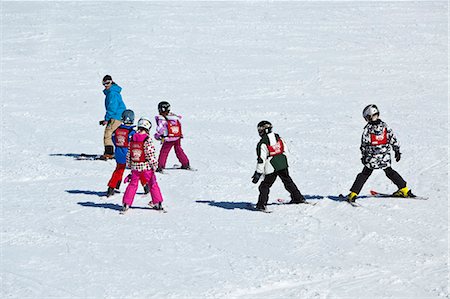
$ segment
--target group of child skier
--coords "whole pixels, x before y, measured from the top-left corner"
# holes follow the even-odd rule
[[[107,198],[119,191],[125,169],[131,169],[131,173],[126,177],[125,181],[128,185],[124,194],[122,212],[128,211],[133,202],[139,183],[143,186],[145,195],[150,193],[152,199],[149,203],[150,207],[157,210],[163,210],[162,204],[163,198],[154,172],[162,172],[165,166],[170,151],[174,146],[176,155],[180,161],[182,169],[190,169],[189,160],[181,146],[182,130],[180,121],[182,117],[170,112],[170,103],[165,101],[158,103],[158,109],[159,115],[155,116],[157,127],[154,136],[156,140],[160,140],[162,145],[158,160],[156,156],[156,151],[150,133],[152,124],[149,118],[141,117],[137,123],[137,131],[134,125],[135,118],[134,112],[126,108],[120,96],[121,88],[112,80],[111,76],[107,75],[103,78],[102,84],[105,88],[104,92],[106,96],[105,105],[107,112],[104,119],[99,123],[106,126],[105,130],[105,152],[100,158],[105,160],[115,158],[116,162],[116,167],[108,183]],[[120,122],[117,126],[117,114],[121,114]],[[109,133],[112,122],[115,124],[110,135]],[[115,150],[111,150],[109,143],[113,144]],[[111,93],[119,94],[112,97]],[[110,116],[116,118],[108,118]]]
[[[131,168],[131,172],[124,181],[129,183],[124,194],[122,212],[127,211],[133,202],[139,183],[143,186],[145,195],[150,193],[152,199],[149,203],[150,207],[157,210],[163,210],[162,204],[163,198],[156,179],[155,172],[162,172],[165,167],[168,155],[173,146],[182,169],[190,169],[190,161],[181,146],[182,131],[181,124],[181,116],[171,113],[169,103],[165,101],[159,102],[158,107],[159,115],[155,116],[157,126],[154,138],[162,143],[158,160],[156,156],[156,152],[150,133],[152,125],[150,120],[145,117],[140,118],[137,124],[137,132],[134,125],[134,112],[126,109],[120,96],[119,105],[108,99],[109,90],[120,94],[121,89],[108,74],[103,78],[104,92],[107,97],[105,104],[107,111],[105,118],[100,124],[107,125],[114,124],[110,137],[115,150],[111,150],[108,139],[110,128],[105,128],[105,148],[104,159],[115,158],[117,165],[108,184],[107,196],[109,197],[119,190],[125,168]],[[358,174],[348,194],[345,198],[349,203],[354,203],[364,184],[375,169],[383,169],[386,175],[399,189],[391,195],[395,197],[414,197],[403,178],[391,167],[391,148],[394,152],[396,161],[400,161],[401,155],[399,146],[396,136],[388,125],[379,118],[380,113],[376,105],[370,104],[363,109],[363,116],[367,123],[363,131],[360,148],[362,156],[361,160],[364,167],[362,172]],[[258,133],[261,138],[256,147],[257,159],[257,165],[251,181],[256,184],[264,176],[259,188],[259,195],[256,210],[266,211],[270,189],[278,176],[286,189],[290,193],[291,199],[287,204],[301,204],[307,202],[290,176],[288,170],[288,163],[286,154],[287,148],[286,144],[280,136],[272,131],[272,124],[268,121],[260,121],[257,126]],[[108,118],[108,113],[116,117],[112,123]],[[120,124],[116,122],[118,113],[121,113]],[[114,108],[111,113],[111,102]]]

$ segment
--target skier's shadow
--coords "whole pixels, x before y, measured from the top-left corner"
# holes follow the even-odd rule
[[[95,195],[99,197],[106,197],[107,193],[108,192],[103,191],[99,191],[83,190],[64,190],[68,193],[73,194],[80,194],[91,195]]]
[[[122,205],[111,203],[104,203],[86,202],[78,202],[78,204],[84,207],[90,207],[99,208],[110,209],[118,211],[121,211],[122,209]],[[149,207],[145,207],[133,206],[129,208],[131,209],[142,210],[153,210],[153,209]]]
[[[100,197],[106,197],[107,193],[106,191],[101,191],[83,190],[65,190],[65,192],[72,194],[77,194],[94,195]],[[136,192],[136,195],[144,195],[144,193],[142,192]],[[118,194],[120,194],[116,192],[116,196]]]
[[[197,203],[204,203],[214,207],[217,207],[229,210],[239,209],[244,210],[248,210],[252,211],[254,210],[253,205],[253,203],[249,202],[226,202],[224,201],[220,202],[212,200],[196,200]]]
[[[77,153],[69,153],[61,154],[63,153],[59,153],[55,154],[49,154],[49,156],[61,156],[77,158],[82,157],[93,157],[97,156],[97,154],[93,154]]]
[[[254,207],[255,203],[249,202],[232,202],[222,201],[220,202],[212,200],[198,200],[195,202],[200,203],[205,203],[211,206],[231,210],[238,209],[255,211]],[[325,198],[324,197],[320,195],[304,195],[304,198],[307,200],[315,199],[318,200]],[[267,205],[280,205],[280,203],[270,203]]]
[[[92,207],[99,208],[110,209],[118,211],[122,210],[122,205],[110,203],[103,203],[85,202],[78,202],[78,204],[84,207]]]

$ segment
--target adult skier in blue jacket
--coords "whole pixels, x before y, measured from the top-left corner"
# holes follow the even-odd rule
[[[102,91],[105,95],[105,105],[106,113],[104,119],[100,121],[100,125],[106,125],[104,133],[104,153],[100,158],[105,160],[114,158],[114,147],[112,139],[112,135],[115,130],[120,126],[122,122],[121,120],[122,114],[126,109],[126,107],[123,101],[120,93],[122,89],[120,86],[115,83],[110,75],[105,75],[102,81],[102,85],[106,88]]]

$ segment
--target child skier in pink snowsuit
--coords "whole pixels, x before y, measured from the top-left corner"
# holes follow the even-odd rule
[[[162,141],[162,146],[160,152],[158,163],[159,167],[156,171],[162,171],[166,167],[166,163],[169,152],[174,147],[176,155],[181,164],[181,169],[190,169],[189,159],[182,149],[181,144],[182,133],[180,121],[181,117],[170,112],[170,104],[165,101],[158,103],[159,116],[155,116],[157,127],[154,138]]]
[[[130,142],[126,159],[128,168],[131,168],[131,176],[129,184],[126,189],[123,199],[123,208],[122,212],[126,212],[132,204],[139,184],[139,180],[143,177],[148,183],[152,200],[149,204],[152,208],[159,210],[163,210],[162,205],[163,199],[154,172],[158,165],[155,153],[155,148],[150,137],[149,133],[151,126],[150,120],[146,118],[141,118],[138,123],[138,131],[133,136]]]

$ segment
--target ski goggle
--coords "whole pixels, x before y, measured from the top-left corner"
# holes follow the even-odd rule
[[[113,81],[110,80],[102,82],[103,87],[104,86],[108,86],[112,84],[112,82]]]

